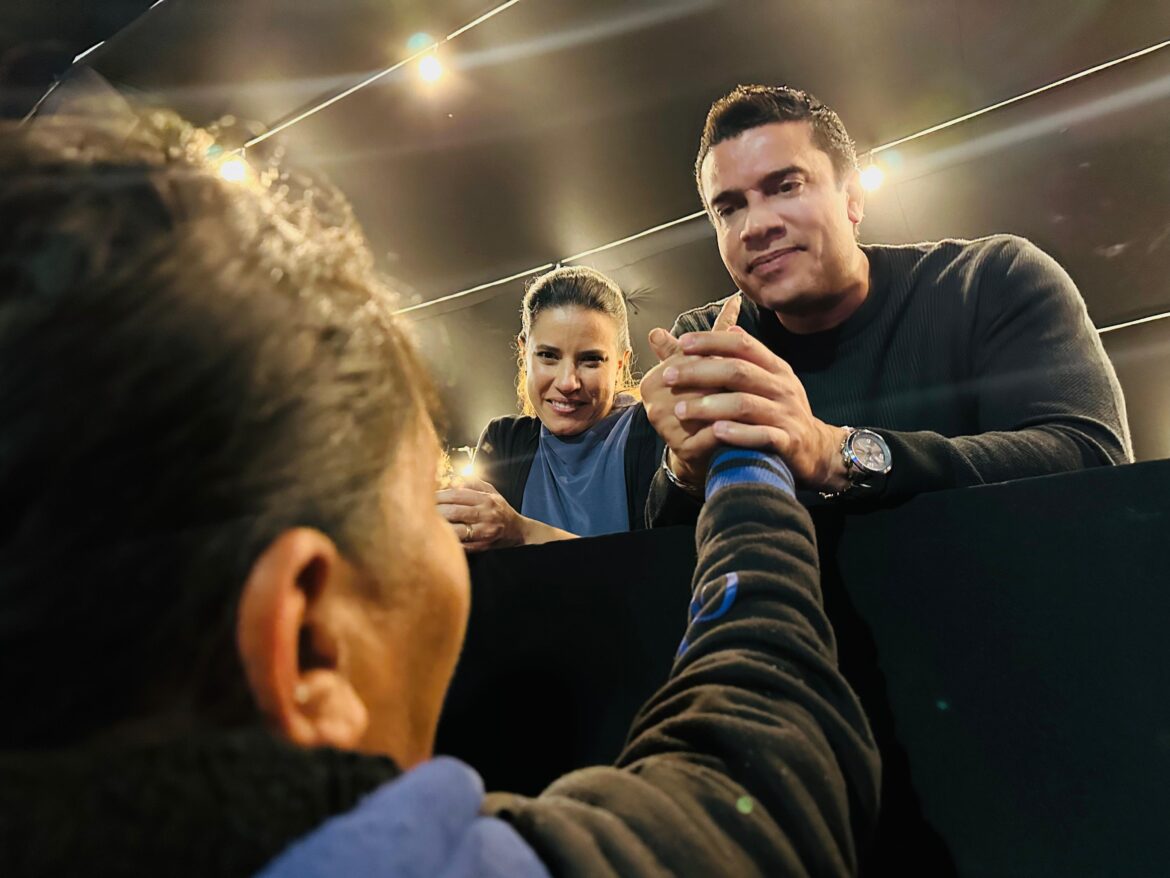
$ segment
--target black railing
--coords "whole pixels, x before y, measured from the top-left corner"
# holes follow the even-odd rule
[[[826,605],[838,635],[841,667],[863,699],[883,751],[885,816],[871,863],[929,866],[933,875],[957,869],[963,875],[1155,875],[1170,862],[1170,574],[1170,460],[921,496],[898,508],[856,515],[820,509],[816,516]],[[467,759],[481,771],[489,788],[534,793],[565,771],[614,759],[636,710],[668,674],[683,628],[695,555],[692,532],[668,529],[487,553],[473,559],[473,620],[440,735],[440,749]]]

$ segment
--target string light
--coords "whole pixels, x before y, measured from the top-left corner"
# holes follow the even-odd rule
[[[248,176],[248,166],[246,162],[242,157],[234,156],[224,160],[219,166],[217,170],[220,177],[226,181],[235,183],[242,182]]]
[[[476,476],[475,461],[475,456],[476,448],[472,446],[461,446],[452,450],[466,455],[467,461],[458,468],[458,474],[463,477],[470,478]]]
[[[443,75],[443,67],[436,54],[427,54],[419,63],[419,72],[420,76],[425,82],[432,83],[437,81]]]
[[[880,187],[884,179],[884,172],[877,164],[871,164],[861,171],[860,178],[861,185],[865,190],[870,192],[874,191]]]
[[[1170,39],[1087,69],[1014,97],[935,125],[894,141],[875,147],[869,151],[871,157],[901,145],[983,115],[1093,74],[1170,47]],[[414,314],[467,297],[510,282],[549,270],[555,263],[548,263],[533,269],[400,309],[397,314]],[[602,252],[667,229],[705,217],[705,211],[698,211],[561,260],[556,264],[572,262]],[[866,187],[865,176],[869,172],[871,181],[876,177],[879,186],[885,175],[878,166],[872,164],[862,172],[862,185]],[[1143,322],[1159,319],[1168,315],[1152,315],[1147,318],[1104,328],[1099,332],[1106,332]],[[895,151],[890,158],[901,158]]]
[[[275,124],[271,129],[255,137],[245,143],[244,148],[250,148],[264,141],[333,105],[402,68],[427,55],[432,55],[443,45],[453,40],[520,2],[520,0],[507,0],[475,19],[452,32],[443,38],[421,48],[395,64],[376,73],[345,90],[284,121]]]
[[[431,83],[441,77],[443,68],[436,55],[438,47],[451,41],[517,4],[521,0],[507,0],[439,40],[433,40],[426,32],[417,32],[407,40],[406,47],[410,56],[250,140],[231,157],[223,161],[217,172],[228,182],[242,182],[248,175],[248,166],[242,157],[244,150],[269,138],[420,58],[420,76]],[[884,180],[884,171],[871,161],[873,156],[910,142],[1113,67],[1170,47],[1170,39],[1081,71],[1021,94],[870,149],[871,164],[861,172],[861,183],[868,192],[877,189]],[[551,269],[555,263],[547,263],[522,272],[398,310],[398,315],[418,312]],[[572,262],[706,216],[705,211],[698,211],[558,261],[556,265]],[[1169,310],[1098,329],[1099,334],[1170,318]],[[27,123],[61,82],[59,78],[21,122]],[[468,454],[468,461],[460,471],[467,476],[474,471],[474,449],[465,447],[458,449]],[[103,46],[108,41],[101,41],[74,57],[72,64],[76,64]],[[155,0],[143,16],[166,1]],[[890,152],[890,159],[900,161],[899,152]],[[141,16],[130,23],[136,24]]]

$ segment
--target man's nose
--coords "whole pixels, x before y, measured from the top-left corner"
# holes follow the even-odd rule
[[[773,238],[783,236],[786,231],[786,226],[781,216],[763,198],[754,202],[749,201],[745,209],[744,224],[740,233],[741,242],[748,245],[766,243]]]

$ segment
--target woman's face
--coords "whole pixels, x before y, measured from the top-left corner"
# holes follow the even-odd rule
[[[629,351],[619,350],[619,328],[615,319],[608,314],[575,306],[564,306],[544,310],[538,314],[525,345],[526,391],[533,408],[545,427],[556,436],[572,436],[582,432],[609,414],[613,405],[618,377],[629,356]]]

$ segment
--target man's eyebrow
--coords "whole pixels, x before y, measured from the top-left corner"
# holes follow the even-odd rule
[[[739,201],[743,201],[743,190],[737,189],[728,189],[721,191],[711,198],[709,203],[713,207],[719,204]]]
[[[804,167],[797,165],[790,165],[769,173],[759,180],[758,186],[763,187],[771,183],[777,183],[790,176],[796,174],[807,175],[807,171]]]
[[[794,164],[766,173],[756,184],[756,188],[762,188],[771,183],[776,183],[793,174],[807,174],[806,168]],[[739,201],[743,199],[743,189],[728,189],[721,191],[710,199],[710,204],[714,206],[720,203]]]

